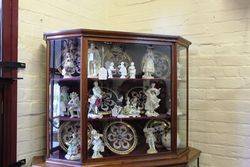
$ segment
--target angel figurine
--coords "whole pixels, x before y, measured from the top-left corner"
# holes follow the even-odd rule
[[[71,94],[70,92],[70,99],[68,103],[68,110],[70,114],[70,118],[71,118],[75,117],[80,118],[80,102],[78,94],[76,92],[72,92]]]
[[[111,62],[109,67],[108,70],[108,78],[113,78],[113,71],[115,71],[114,64],[115,63]]]
[[[154,78],[153,75],[155,72],[154,57],[152,49],[152,47],[148,47],[147,50],[147,52],[143,58],[142,63],[142,70],[144,73],[143,78]]]
[[[63,86],[62,88],[61,86],[60,97],[60,111],[62,116],[68,116],[69,114],[67,111],[67,105],[70,99],[69,96],[68,92],[69,88],[65,86]]]
[[[98,133],[94,128],[91,132],[91,135],[93,139],[92,144],[93,145],[92,149],[93,151],[92,158],[100,158],[104,157],[100,154],[100,152],[104,152],[104,144],[101,138],[102,136],[103,138],[103,135]]]
[[[90,47],[88,50],[88,77],[97,77],[99,70],[101,67],[101,57],[99,52],[96,48],[93,42],[92,44],[91,42]]]
[[[121,75],[120,78],[126,78],[127,74],[127,70],[125,66],[124,62],[120,62],[122,63],[117,67],[119,67],[119,71]]]
[[[145,106],[146,113],[145,114],[150,117],[151,116],[157,116],[160,115],[156,112],[155,111],[159,106],[160,99],[157,97],[160,93],[160,87],[159,89],[155,88],[155,83],[152,83],[151,86],[145,93],[147,97],[146,101]]]
[[[88,116],[91,118],[101,118],[103,117],[101,113],[99,111],[99,107],[101,106],[102,96],[102,91],[100,87],[99,88],[98,83],[96,80],[94,83],[94,87],[92,89],[93,94],[88,100],[89,104],[90,103],[89,107]]]
[[[156,138],[154,134],[154,128],[144,128],[143,130],[145,134],[146,139],[146,143],[148,143],[149,147],[149,149],[147,151],[148,154],[153,154],[158,152],[155,147],[155,143],[157,139]]]
[[[74,133],[73,132],[72,137],[69,142],[66,143],[69,145],[67,150],[67,154],[65,156],[66,159],[71,160],[76,160],[80,159],[80,139],[78,135]]]
[[[63,78],[69,78],[73,76],[71,75],[75,73],[75,67],[73,55],[69,54],[71,53],[66,53],[65,56],[65,58],[63,62],[62,61],[63,68],[61,72],[63,76]]]
[[[136,71],[136,69],[134,65],[134,61],[133,63],[132,61],[128,69],[129,71],[129,75],[131,79],[135,79]]]

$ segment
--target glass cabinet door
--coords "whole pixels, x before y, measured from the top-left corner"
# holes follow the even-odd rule
[[[153,154],[163,152],[171,152],[170,132],[171,124],[171,111],[170,107],[171,91],[171,57],[172,53],[171,49],[171,45],[156,45],[108,42],[88,41],[88,64],[87,68],[88,84],[88,106],[87,110],[88,124],[88,159],[95,159],[116,156]]]
[[[187,116],[188,112],[187,95],[187,48],[183,46],[179,45],[177,45],[177,148],[178,150],[182,150],[186,148],[187,146],[187,134],[188,136],[187,127]]]
[[[74,38],[69,38],[61,39],[49,40],[50,51],[49,62],[49,100],[48,98],[49,106],[49,112],[48,116],[49,118],[48,135],[49,139],[48,143],[50,158],[70,160],[71,161],[80,161],[81,157],[81,132],[80,121],[81,117],[80,94],[80,82],[81,64],[80,60],[81,56],[81,38],[76,37]]]

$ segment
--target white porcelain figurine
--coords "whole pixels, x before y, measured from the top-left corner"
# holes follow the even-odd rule
[[[98,77],[99,80],[107,80],[108,75],[107,72],[108,72],[105,67],[101,67],[99,70]]]
[[[88,101],[90,104],[89,106],[88,117],[93,118],[101,118],[103,117],[101,113],[99,111],[99,107],[101,106],[102,96],[102,91],[100,87],[99,88],[98,83],[96,80],[94,83],[94,87],[92,89],[93,94],[88,100]]]
[[[131,79],[135,79],[136,73],[136,69],[134,65],[134,61],[133,63],[132,61],[128,69],[129,71],[129,76]]]
[[[113,78],[113,71],[115,71],[114,64],[115,63],[111,62],[109,67],[108,70],[108,78]]]
[[[129,115],[133,117],[140,117],[140,110],[138,106],[138,98],[137,97],[133,97],[131,100],[130,107],[130,111]]]
[[[65,156],[66,159],[71,160],[76,160],[80,159],[80,140],[79,136],[74,133],[73,132],[72,137],[68,143],[67,144],[69,145],[67,150],[67,154]]]
[[[147,151],[148,154],[153,154],[158,152],[155,147],[156,138],[154,134],[154,128],[145,128],[143,129],[146,139],[146,143],[148,143],[149,149]]]
[[[65,59],[62,63],[63,67],[62,72],[61,72],[63,76],[63,78],[69,78],[73,76],[71,75],[75,73],[75,68],[73,56],[69,53],[66,53],[65,58]]]
[[[100,154],[100,152],[104,152],[104,144],[101,138],[103,135],[98,133],[94,128],[91,132],[92,140],[93,138],[92,145],[93,145],[92,149],[93,151],[92,158],[100,158],[104,157]]]
[[[70,99],[69,96],[68,92],[69,88],[65,86],[64,86],[60,88],[60,110],[61,116],[69,116],[69,114],[67,110],[67,106]]]
[[[118,102],[116,104],[112,109],[111,111],[112,117],[118,117],[119,115],[119,113],[120,115],[123,108],[122,105],[123,97],[122,95],[119,99],[118,97]]]
[[[124,62],[120,62],[122,63],[117,67],[119,67],[119,71],[121,75],[120,78],[126,78],[127,74],[127,70],[125,66]]]
[[[152,47],[148,47],[147,50],[147,52],[143,58],[142,63],[142,70],[144,73],[143,78],[154,78],[153,75],[155,72],[154,57],[152,49]]]
[[[145,106],[146,113],[145,114],[150,117],[151,116],[157,116],[160,115],[156,112],[155,111],[159,106],[160,99],[157,97],[160,93],[160,87],[159,89],[155,88],[155,83],[151,83],[151,86],[145,93],[147,97],[146,101]]]
[[[71,118],[75,117],[80,118],[80,100],[78,94],[76,92],[72,92],[71,94],[70,92],[70,99],[68,103],[68,110],[70,114],[70,118]]]
[[[96,48],[93,42],[92,44],[91,42],[90,47],[88,50],[88,77],[94,78],[97,77],[99,70],[101,67],[101,57],[99,52]]]

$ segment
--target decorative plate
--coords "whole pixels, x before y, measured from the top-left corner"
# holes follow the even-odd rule
[[[144,87],[135,87],[131,89],[127,92],[126,97],[130,97],[128,98],[133,99],[135,97],[139,98],[138,99],[138,107],[142,109],[146,108],[145,107],[145,105],[147,97],[143,88]]]
[[[72,138],[72,134],[75,133],[77,133],[80,129],[80,122],[65,122],[60,126],[59,130],[58,139],[60,147],[66,152],[67,152],[68,144],[67,144],[70,140]],[[88,136],[88,149],[89,149],[93,139],[91,137],[91,131],[93,128],[91,124],[88,124],[87,134]]]
[[[117,121],[111,123],[106,126],[103,133],[104,135],[104,142],[107,147],[113,152],[117,154],[123,155],[128,154],[134,150],[136,146],[138,141],[137,136],[135,129],[128,124],[124,122],[121,122]]]
[[[145,128],[153,128],[155,129],[154,134],[157,140],[156,142],[156,146],[157,148],[161,148],[163,147],[162,140],[162,135],[166,133],[169,129],[170,131],[170,122],[167,121],[162,119],[151,119],[153,120],[149,120],[146,124]]]

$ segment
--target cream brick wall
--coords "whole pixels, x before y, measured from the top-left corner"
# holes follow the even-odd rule
[[[181,35],[193,42],[190,48],[190,144],[202,150],[201,167],[249,167],[250,161],[250,75],[250,0],[244,0],[119,0],[19,0],[19,61],[27,62],[27,69],[19,72],[19,76],[25,79],[18,82],[18,159],[25,157],[29,160],[34,155],[43,154],[45,145],[44,140],[45,94],[44,75],[45,46],[42,36],[43,32],[54,30],[79,27],[153,33]]]

